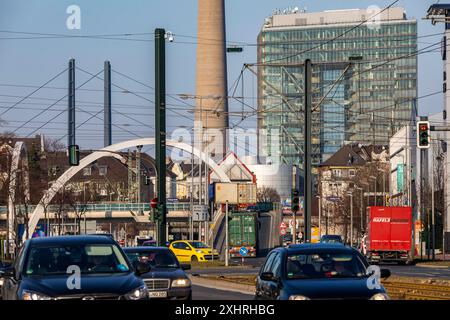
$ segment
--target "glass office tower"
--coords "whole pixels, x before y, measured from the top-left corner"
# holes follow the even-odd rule
[[[267,19],[258,37],[258,103],[259,154],[268,158],[272,162],[303,166],[303,147],[304,61],[310,58],[313,64],[313,126],[312,131],[313,165],[317,165],[326,160],[342,146],[351,142],[388,145],[389,139],[398,129],[409,123],[417,113],[417,25],[416,20],[408,20],[403,8],[392,8],[381,13],[371,10],[344,10],[313,13],[299,12],[276,12]]]

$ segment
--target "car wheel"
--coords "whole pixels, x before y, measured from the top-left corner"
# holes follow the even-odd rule
[[[192,256],[191,259],[192,262],[194,262],[198,261],[198,258],[196,256]]]

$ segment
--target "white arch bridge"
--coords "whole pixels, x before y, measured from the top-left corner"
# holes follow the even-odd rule
[[[122,142],[115,144],[94,152],[83,158],[78,166],[71,167],[61,175],[45,193],[39,203],[35,208],[29,220],[28,227],[28,233],[25,232],[22,239],[26,241],[27,233],[30,237],[32,235],[40,219],[42,218],[45,208],[49,205],[53,198],[66,183],[81,170],[95,161],[103,157],[113,157],[120,160],[124,157],[115,152],[128,148],[136,147],[140,145],[155,145],[155,138],[142,138]],[[212,171],[214,171],[222,182],[230,182],[229,178],[220,166],[219,167],[215,161],[204,153],[188,144],[181,142],[170,140],[166,140],[167,146],[179,149],[191,153],[205,163],[207,163]]]

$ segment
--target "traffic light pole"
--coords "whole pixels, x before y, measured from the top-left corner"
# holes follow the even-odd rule
[[[311,124],[312,110],[312,67],[311,60],[305,60],[305,86],[304,90],[305,94],[304,113],[305,128],[304,137],[305,141],[304,156],[304,225],[305,229],[304,236],[304,242],[311,242],[311,228],[312,198],[312,163],[311,159],[312,155],[311,140],[311,130],[312,122]]]
[[[166,155],[166,107],[165,68],[165,29],[156,28],[155,31],[155,112],[156,160],[158,195],[158,221],[157,225],[158,233],[158,246],[165,246],[166,240],[166,170],[166,165],[165,161]]]

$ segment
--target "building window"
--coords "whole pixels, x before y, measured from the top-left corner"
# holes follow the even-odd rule
[[[336,177],[341,177],[342,173],[340,169],[333,169],[332,172],[333,176]]]
[[[107,166],[99,166],[99,175],[102,176],[106,176],[107,174]]]
[[[84,168],[83,169],[83,175],[86,176],[91,176],[92,172],[91,167],[86,167]]]
[[[355,177],[356,175],[356,170],[352,169],[350,169],[349,172],[349,176],[351,177]]]

